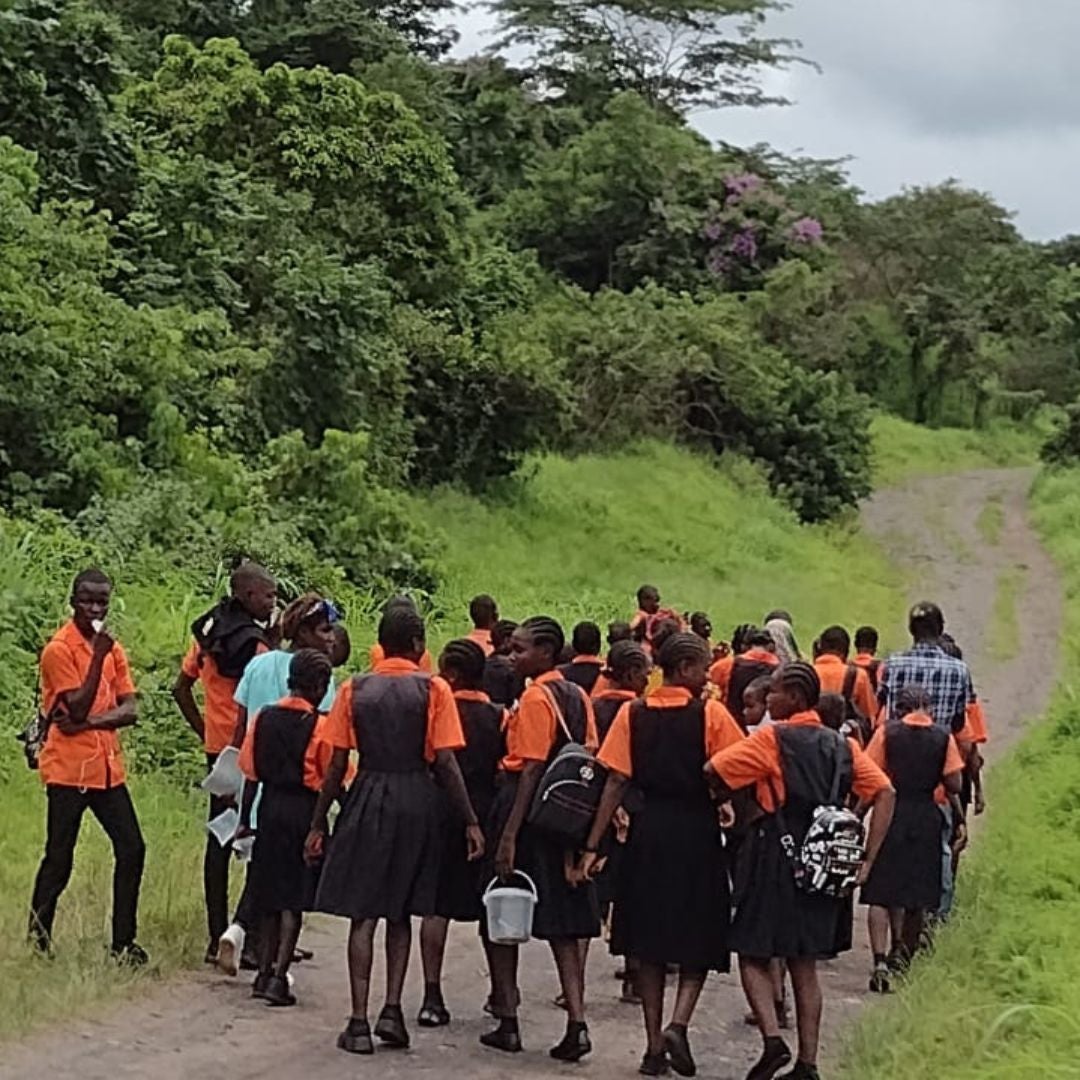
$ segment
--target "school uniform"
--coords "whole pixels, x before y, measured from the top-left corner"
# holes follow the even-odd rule
[[[39,772],[47,793],[47,823],[45,853],[36,876],[31,905],[31,933],[45,944],[51,936],[58,900],[69,881],[83,815],[89,808],[112,842],[115,864],[113,883],[112,946],[118,951],[135,941],[137,908],[146,849],[128,790],[119,736],[115,730],[89,730],[68,735],[52,724],[39,757]],[[55,709],[62,694],[80,689],[92,664],[93,646],[70,620],[45,644],[40,663],[42,711],[47,716]],[[136,693],[124,647],[117,642],[103,661],[101,677],[88,717],[97,717],[116,708],[120,700]]]
[[[491,859],[486,863],[485,876],[494,876],[493,860],[515,798],[522,770],[527,762],[549,763],[567,740],[557,716],[557,707],[574,739],[588,746],[598,746],[593,707],[581,688],[565,680],[557,669],[539,676],[525,689],[515,710],[508,717],[506,732],[507,753],[501,764],[498,787],[486,829],[486,850]],[[516,842],[516,867],[532,877],[540,897],[534,914],[533,937],[543,940],[597,937],[601,929],[595,886],[590,882],[573,889],[565,879],[566,858],[577,855],[554,838],[524,823]]]
[[[509,708],[515,704],[524,688],[522,680],[515,674],[512,662],[508,656],[494,653],[486,659],[483,683],[483,690],[494,704]]]
[[[461,690],[454,694],[466,745],[456,755],[469,798],[479,821],[485,822],[494,802],[499,762],[505,753],[504,710],[493,703],[483,691]],[[469,862],[464,821],[448,794],[443,790],[441,817],[444,835],[435,914],[456,921],[477,921],[483,916],[483,906],[480,898],[485,882],[481,882],[479,863]]]
[[[585,655],[576,655],[568,664],[560,665],[558,669],[565,679],[581,687],[587,695],[592,695],[603,667],[603,661],[599,656]]]
[[[880,678],[883,661],[873,653],[867,652],[858,652],[854,658],[853,663],[857,666],[866,671],[868,677],[875,696],[875,701],[880,682]],[[876,706],[873,712],[877,712]]]
[[[744,695],[746,688],[759,678],[771,675],[779,665],[780,661],[777,656],[768,650],[755,647],[733,658],[727,685],[727,691],[725,702],[727,709],[741,727],[745,729],[744,714]]]
[[[730,908],[727,862],[722,845],[716,808],[702,770],[711,756],[743,740],[743,734],[727,710],[718,702],[697,700],[684,688],[665,686],[641,701],[623,704],[598,755],[601,764],[631,779],[642,797],[633,818],[619,877],[613,918],[611,948],[614,953],[657,964],[675,963],[692,970],[729,970],[728,915]]]
[[[304,848],[316,802],[334,749],[326,738],[326,723],[308,700],[287,695],[274,704],[261,709],[249,722],[238,763],[248,780],[263,786],[249,879],[250,901],[253,912],[258,915],[311,910],[318,873],[304,862]]]
[[[429,768],[439,750],[459,750],[466,744],[451,688],[441,677],[424,674],[414,662],[401,658],[386,658],[370,674],[355,677],[340,687],[326,725],[326,737],[334,748],[359,751],[360,769],[348,792],[327,849],[315,905],[319,911],[355,919],[385,918],[396,921],[435,913],[443,839],[440,792]]]
[[[769,727],[757,729],[751,736],[711,757],[713,768],[732,791],[755,785],[755,798],[765,814],[753,826],[741,852],[736,874],[735,908],[730,941],[733,951],[752,959],[830,957],[850,947],[850,940],[843,942],[844,901],[804,892],[796,886],[793,868],[780,843],[782,830],[775,811],[781,807],[786,826],[798,847],[807,833],[815,807],[827,804],[836,768],[840,770],[839,801],[845,800],[850,792],[869,802],[890,784],[884,773],[850,741],[824,727],[816,711],[806,711]]]
[[[369,649],[369,662],[371,671],[375,671],[386,659],[385,652],[381,644],[377,643]],[[417,665],[419,671],[429,674],[434,673],[435,668],[431,652],[425,649]]]
[[[878,711],[877,696],[866,670],[857,664],[850,664],[842,658],[833,654],[823,654],[816,659],[813,666],[819,677],[822,693],[833,693],[843,695],[846,688],[850,687],[850,701],[862,716],[872,722]]]
[[[898,796],[891,826],[859,899],[864,904],[912,910],[936,910],[940,901],[942,884],[941,817],[939,806],[947,802],[942,783],[946,776],[962,771],[964,764],[954,737],[923,713],[915,713],[879,728],[867,748],[866,755],[887,773]]]
[[[483,650],[485,657],[490,657],[494,651],[491,630],[483,628],[475,628],[467,635],[467,639],[475,643]]]

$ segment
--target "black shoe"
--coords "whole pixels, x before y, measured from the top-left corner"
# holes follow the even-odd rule
[[[669,1071],[669,1063],[665,1053],[651,1054],[646,1052],[643,1057],[638,1071],[640,1075],[654,1077],[667,1075]]]
[[[800,1061],[798,1061],[793,1069],[779,1078],[779,1080],[821,1080],[817,1067]]]
[[[387,1006],[382,1009],[374,1030],[374,1034],[391,1048],[408,1048],[410,1041],[404,1022],[401,1006]]]
[[[686,1027],[672,1024],[667,1027],[663,1034],[665,1047],[671,1066],[677,1074],[683,1077],[694,1077],[696,1073],[696,1065],[689,1046]]]
[[[790,1064],[792,1060],[791,1051],[783,1040],[778,1037],[766,1037],[762,1055],[748,1073],[745,1080],[771,1080],[783,1068]]]
[[[265,985],[263,996],[268,1005],[278,1007],[288,1007],[296,1005],[297,999],[291,990],[287,977],[271,975]]]
[[[272,976],[270,972],[264,973],[260,972],[255,978],[252,983],[251,996],[253,998],[266,1000],[268,987]]]
[[[313,959],[314,955],[313,951],[297,947],[294,951],[293,958],[293,962],[297,963],[305,961],[309,961]]]
[[[881,965],[875,967],[869,981],[869,988],[870,992],[880,994],[891,994],[890,973],[888,966]]]
[[[482,1045],[508,1053],[520,1053],[523,1049],[518,1024],[516,1020],[503,1019],[493,1031],[482,1034],[479,1040]]]
[[[374,1053],[374,1047],[368,1022],[364,1020],[350,1019],[345,1029],[339,1034],[336,1044],[338,1048],[350,1053],[364,1055],[370,1055]]]
[[[149,963],[149,956],[145,950],[135,942],[123,946],[111,948],[111,956],[120,965],[132,967],[143,967]]]
[[[566,1062],[575,1062],[580,1060],[592,1051],[592,1047],[586,1024],[582,1022],[570,1022],[567,1026],[566,1032],[562,1040],[554,1047],[550,1048],[549,1055],[554,1059]]]
[[[417,1022],[420,1027],[430,1028],[444,1026],[450,1024],[451,1016],[443,1000],[429,999],[424,1001],[418,1013]]]

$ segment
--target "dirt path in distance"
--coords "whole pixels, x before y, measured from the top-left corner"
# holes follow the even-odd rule
[[[404,1003],[414,1042],[409,1052],[380,1052],[374,1059],[353,1058],[335,1049],[334,1040],[348,1012],[344,962],[344,926],[335,920],[314,917],[304,932],[305,944],[316,951],[316,960],[295,967],[299,1007],[274,1011],[249,998],[247,980],[230,980],[202,971],[147,990],[139,1001],[0,1048],[0,1080],[43,1078],[50,1080],[218,1080],[333,1080],[364,1075],[389,1080],[466,1076],[473,1080],[577,1074],[598,1078],[635,1076],[643,1044],[639,1010],[618,1003],[614,960],[596,942],[589,974],[589,1017],[595,1052],[578,1067],[558,1067],[546,1054],[561,1035],[565,1015],[551,1003],[558,989],[547,948],[532,942],[522,954],[523,1034],[527,1052],[513,1059],[479,1048],[476,1037],[491,1024],[480,1010],[487,991],[482,953],[472,927],[454,927],[447,962],[446,998],[455,1018],[450,1027],[426,1033],[412,1023],[422,993],[419,958],[415,949]],[[991,756],[1001,753],[1044,706],[1055,676],[1046,665],[1055,654],[1061,609],[1057,573],[1025,520],[1025,500],[1032,473],[1023,470],[982,472],[919,481],[875,496],[864,509],[864,525],[911,577],[911,599],[933,599],[943,606],[950,628],[965,649],[987,707],[992,734]],[[740,1079],[760,1051],[756,1030],[743,1024],[745,1006],[734,976],[711,976],[699,1007],[692,1036],[701,1076],[709,1080]],[[826,1001],[825,1058],[841,1024],[852,1016],[864,998],[868,958],[861,944],[853,953],[823,968]],[[1015,607],[1015,651],[1009,658],[989,659],[999,577],[1023,567],[1023,582]],[[999,530],[977,525],[988,501],[1001,503]]]

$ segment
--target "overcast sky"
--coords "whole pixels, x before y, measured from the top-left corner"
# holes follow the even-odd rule
[[[801,39],[805,56],[821,65],[821,74],[804,65],[765,76],[764,87],[795,102],[787,108],[731,109],[694,115],[693,123],[708,136],[739,145],[766,142],[781,150],[826,158],[852,156],[849,170],[853,181],[875,199],[907,185],[933,183],[952,177],[992,195],[1013,212],[1024,234],[1040,240],[1080,230],[1080,0],[811,0],[795,0],[791,9],[770,19],[769,34]],[[455,19],[462,36],[457,53],[475,53],[490,45],[486,15],[473,11]]]

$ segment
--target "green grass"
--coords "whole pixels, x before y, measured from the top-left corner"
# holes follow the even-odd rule
[[[852,1034],[840,1067],[831,1074],[846,1080],[941,1080],[1021,1080],[1028,1077],[1076,1077],[1080,1071],[1080,984],[1075,977],[1080,963],[1080,596],[1080,471],[1041,476],[1032,495],[1035,523],[1062,569],[1067,597],[1063,641],[1064,676],[1046,718],[990,776],[993,801],[987,825],[964,869],[957,916],[940,938],[932,961],[917,966],[911,980],[895,998],[868,1009]]]
[[[998,546],[1004,525],[1004,514],[1001,494],[988,498],[976,522],[977,529],[984,542],[990,546]]]
[[[1035,425],[1023,427],[1000,421],[981,431],[948,428],[934,429],[919,426],[887,414],[875,416],[872,427],[875,487],[895,485],[919,476],[937,475],[981,468],[1031,465],[1036,463],[1042,435]]]
[[[1016,566],[1002,571],[997,580],[995,601],[987,634],[987,654],[993,661],[1005,662],[1015,657],[1018,646],[1019,630],[1017,616],[1017,602],[1023,589],[1026,578],[1026,567]]]

